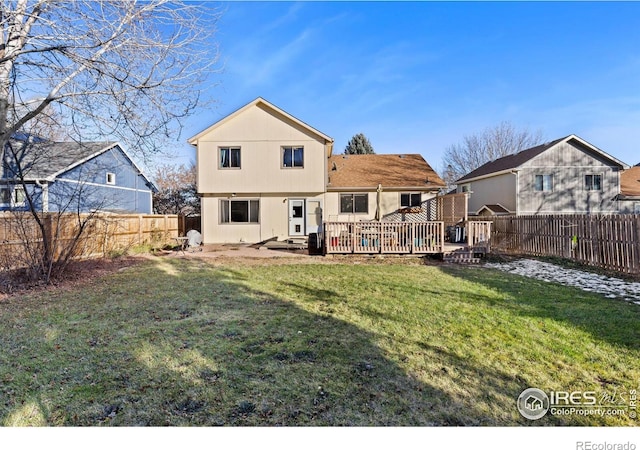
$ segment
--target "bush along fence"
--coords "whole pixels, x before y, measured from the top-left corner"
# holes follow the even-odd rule
[[[537,215],[535,216],[499,217],[493,218],[492,237],[492,248],[496,252],[567,258],[592,266],[632,274],[640,274],[640,215]]]
[[[131,248],[142,245],[149,245],[155,248],[160,248],[167,244],[175,243],[174,238],[178,236],[178,215],[141,215],[97,214],[90,216],[83,214],[66,214],[46,213],[39,215],[51,243],[53,257],[62,254],[64,250],[75,244],[72,257],[84,257],[107,256],[125,252]],[[0,214],[0,270],[20,267],[34,259],[32,254],[41,251],[42,235],[33,216],[28,213],[7,212]],[[79,238],[76,238],[79,226],[85,227]]]

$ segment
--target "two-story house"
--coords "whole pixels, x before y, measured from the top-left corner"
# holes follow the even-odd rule
[[[280,240],[305,237],[321,230],[323,220],[363,221],[378,218],[403,206],[415,206],[430,196],[434,196],[444,183],[420,155],[332,155],[334,140],[330,137],[263,99],[258,98],[187,140],[196,147],[198,192],[201,197],[201,213],[203,240],[207,243],[259,242],[273,238]]]
[[[29,136],[10,139],[2,153],[2,164],[0,176],[0,211],[28,209],[27,196],[31,199],[34,209],[39,212],[78,212],[103,211],[125,213],[152,213],[152,194],[155,188],[121,146],[115,142],[54,142]]]
[[[198,193],[201,197],[202,232],[205,243],[258,242],[271,238],[302,237],[319,230],[327,175],[326,161],[332,150],[333,139],[259,97],[188,140],[196,149]]]
[[[618,195],[620,191],[620,175],[623,170],[628,169],[628,165],[575,135],[570,135],[487,163],[457,180],[457,192],[468,192],[468,215],[488,215],[511,214],[523,215],[546,214],[606,214],[618,212]]]

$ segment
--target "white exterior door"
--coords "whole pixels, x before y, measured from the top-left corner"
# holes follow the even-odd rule
[[[306,235],[305,230],[305,199],[289,199],[289,236],[302,236]]]

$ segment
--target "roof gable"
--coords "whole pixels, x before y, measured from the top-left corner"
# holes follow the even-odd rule
[[[610,155],[575,135],[570,135],[559,139],[521,151],[521,152],[503,157],[487,163],[481,166],[458,180],[457,183],[475,180],[492,176],[516,169],[548,150],[559,144],[571,142],[575,147],[600,159],[607,161],[613,165],[623,169],[629,167],[625,163]]]
[[[385,188],[410,188],[424,190],[435,190],[444,187],[445,183],[424,159],[420,154],[408,154],[404,155],[396,154],[379,155],[374,153],[365,155],[333,155],[328,160],[328,190],[335,190],[347,188],[359,188],[376,189],[379,183]]]
[[[280,119],[287,121],[305,132],[314,136],[325,143],[333,143],[333,138],[323,133],[283,110],[279,108],[260,97],[258,98],[225,117],[194,136],[186,140],[192,145],[197,145],[199,139],[237,117],[241,115],[248,110],[255,107],[260,108],[274,115]]]

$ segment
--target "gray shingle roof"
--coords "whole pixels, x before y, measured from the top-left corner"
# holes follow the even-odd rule
[[[46,179],[71,168],[77,164],[89,158],[115,146],[116,142],[91,142],[87,143],[69,142],[29,142],[21,140],[11,140],[9,144],[20,160],[25,177],[25,181],[39,180]]]
[[[568,136],[540,145],[524,150],[518,153],[506,156],[487,163],[481,166],[459,179],[456,183],[464,182],[464,181],[502,171],[516,168],[521,165],[567,138]]]

